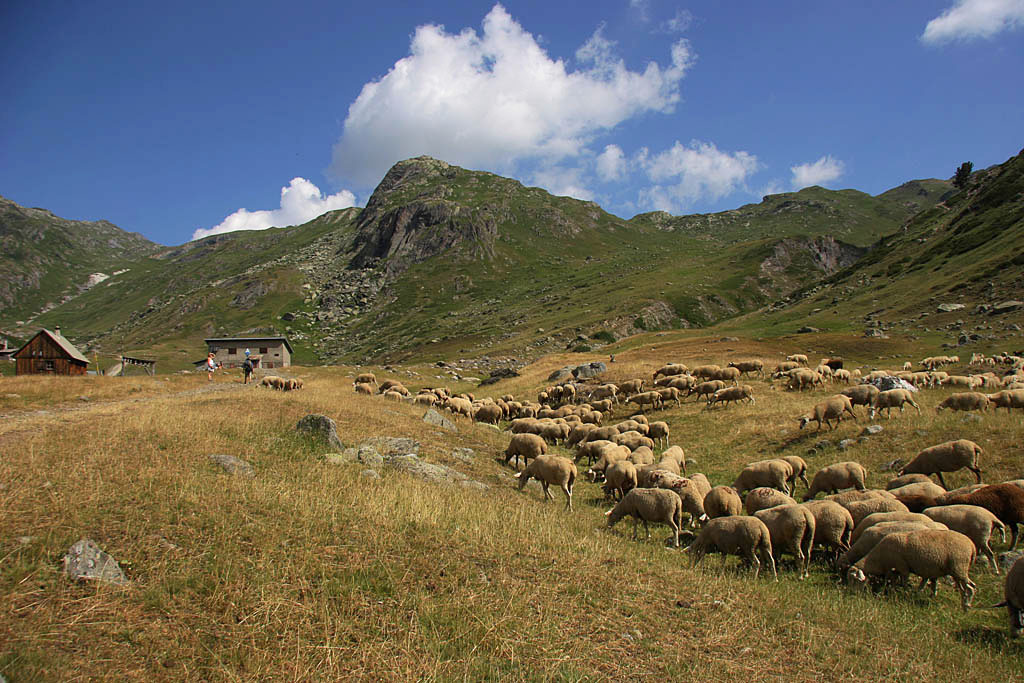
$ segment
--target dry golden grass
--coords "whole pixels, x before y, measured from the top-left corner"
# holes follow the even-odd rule
[[[15,390],[51,412],[10,411],[0,425],[0,671],[10,680],[496,679],[619,680],[627,679],[784,680],[984,680],[1021,678],[1024,647],[1008,639],[1004,611],[983,608],[1001,600],[1001,582],[981,565],[972,573],[980,588],[971,613],[961,613],[954,590],[943,584],[936,599],[899,592],[877,595],[851,593],[821,566],[803,583],[786,567],[777,583],[753,579],[730,557],[724,570],[714,556],[694,570],[684,554],[663,548],[664,529],[647,542],[631,542],[628,522],[606,531],[598,486],[578,483],[576,512],[542,502],[537,491],[516,492],[508,469],[495,460],[509,438],[493,429],[460,421],[455,435],[422,423],[422,409],[353,394],[350,368],[291,368],[288,374],[305,378],[307,389],[285,394],[241,386],[227,376],[208,386],[205,377],[143,378],[136,394],[117,395],[137,380],[86,378]],[[806,452],[815,441],[857,436],[867,420],[818,434],[799,431],[793,418],[833,389],[798,396],[753,380],[758,403],[707,412],[692,402],[657,413],[672,426],[673,437],[716,483],[728,483],[743,464],[767,456],[798,453],[812,467],[854,458],[868,465],[875,486],[886,480],[878,465],[951,437],[973,438],[983,446],[986,482],[1020,476],[1021,415],[987,414],[977,424],[958,414],[936,416],[933,407],[947,392],[923,393],[921,418],[912,412],[880,422],[886,430],[844,453],[831,446],[813,457]],[[294,424],[311,411],[332,416],[346,445],[377,435],[406,436],[421,440],[424,459],[455,466],[492,487],[481,493],[430,484],[384,468],[380,481],[363,478],[360,465],[333,466],[317,459],[327,449],[296,436]],[[663,361],[722,362],[752,354],[775,362],[784,350],[756,342],[654,341],[656,346],[618,352],[608,378],[648,377]],[[131,582],[124,590],[68,582],[59,572],[62,553],[82,536],[92,538],[121,562]],[[517,377],[484,389],[491,395],[535,396],[552,370],[591,358],[568,354],[542,359]],[[205,456],[232,453],[254,464],[252,481],[222,474]],[[427,367],[388,372],[411,388],[442,384]],[[478,453],[469,467],[449,455],[463,445]],[[946,479],[966,484],[961,472]]]

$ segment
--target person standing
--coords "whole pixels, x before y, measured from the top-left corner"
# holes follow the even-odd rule
[[[243,384],[248,384],[250,383],[254,368],[254,365],[251,359],[247,356],[243,362],[242,365],[244,376]]]
[[[212,381],[214,371],[216,370],[215,355],[213,352],[210,352],[207,357],[206,366],[208,374],[208,381]]]

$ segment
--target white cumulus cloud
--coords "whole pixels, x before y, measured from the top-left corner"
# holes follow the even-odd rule
[[[841,177],[845,170],[845,164],[840,160],[835,159],[830,155],[826,155],[814,162],[810,162],[793,166],[790,169],[793,175],[792,185],[795,190],[814,185],[824,185]]]
[[[655,185],[641,192],[642,202],[657,209],[673,212],[684,210],[695,201],[701,199],[717,199],[730,194],[743,186],[750,175],[757,171],[760,165],[756,156],[744,151],[730,153],[718,149],[714,143],[693,140],[688,147],[678,141],[669,149],[652,156],[645,148],[637,156],[637,161]]]
[[[650,61],[643,70],[629,70],[599,29],[576,53],[577,69],[570,69],[563,60],[550,57],[531,34],[523,29],[501,5],[495,5],[483,19],[482,34],[468,27],[455,35],[435,24],[417,27],[411,41],[410,54],[396,62],[386,75],[365,85],[349,109],[342,134],[334,148],[331,172],[340,179],[365,187],[377,182],[395,161],[425,154],[464,166],[510,172],[520,163],[533,162],[549,167],[565,160],[594,154],[586,148],[595,136],[640,113],[671,111],[679,100],[679,84],[694,59],[686,40],[674,42],[667,67]]]
[[[978,38],[988,38],[1002,31],[1024,26],[1024,0],[956,0],[955,4],[947,9],[939,16],[929,21],[920,39],[927,43],[941,43],[953,40],[968,40]]]
[[[355,195],[347,190],[342,190],[335,194],[324,197],[317,186],[306,178],[296,177],[291,180],[288,186],[281,188],[280,208],[272,210],[260,210],[252,211],[242,208],[226,217],[220,224],[208,229],[200,228],[193,233],[192,241],[212,235],[241,230],[261,230],[273,227],[285,227],[305,223],[329,211],[355,206]]]
[[[610,144],[605,147],[603,152],[596,158],[595,166],[598,177],[605,182],[609,182],[622,179],[626,171],[626,163],[625,156],[622,149],[618,145]]]

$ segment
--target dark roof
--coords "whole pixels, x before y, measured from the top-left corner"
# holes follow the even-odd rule
[[[71,342],[61,335],[43,328],[15,353],[15,357],[32,342],[35,338],[41,334],[45,334],[67,354],[71,359],[84,363],[88,365],[89,361]]]
[[[216,338],[209,338],[204,340],[208,345],[213,342],[224,344],[225,343],[235,344],[239,346],[252,346],[257,345],[257,342],[283,342],[290,354],[294,353],[292,348],[286,337],[280,336],[269,336],[265,337],[238,337]]]

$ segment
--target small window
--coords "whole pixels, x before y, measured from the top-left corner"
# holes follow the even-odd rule
[[[259,353],[264,354],[268,353],[268,347],[260,347],[259,349]]]
[[[55,369],[55,362],[52,360],[46,360],[45,363],[45,370],[48,371],[54,371]]]
[[[228,354],[231,355],[235,355],[237,351],[237,347],[229,347],[228,350]]]
[[[274,356],[277,357],[281,354],[278,353],[274,353]]]

